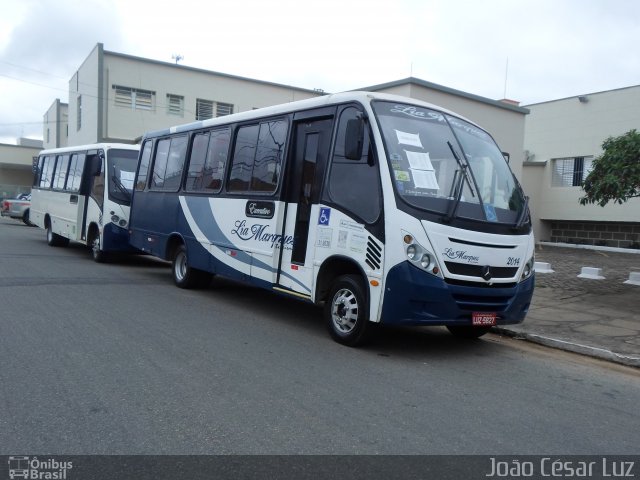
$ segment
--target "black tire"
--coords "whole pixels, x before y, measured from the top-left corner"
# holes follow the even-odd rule
[[[186,289],[203,288],[209,285],[212,275],[208,272],[196,269],[190,266],[189,265],[186,247],[182,243],[174,251],[172,265],[172,273],[175,285],[180,288]]]
[[[29,226],[33,226],[29,219],[30,212],[28,208],[24,213],[22,219],[25,225]]]
[[[336,342],[353,347],[362,345],[369,340],[373,325],[368,318],[368,304],[362,280],[356,275],[344,275],[337,278],[330,290],[329,295],[325,303],[324,310],[325,322],[331,336]]]
[[[88,243],[90,250],[92,258],[96,263],[103,263],[107,261],[108,255],[105,251],[101,249],[101,244],[100,235],[98,232],[94,232],[91,237]]]
[[[52,228],[49,223],[46,228],[46,234],[47,244],[50,246],[57,246],[61,247],[63,246],[67,246],[69,241],[68,239],[57,234],[53,233]]]
[[[486,326],[474,326],[467,325],[463,326],[447,326],[447,328],[451,334],[458,338],[471,339],[476,339],[484,335],[490,331],[492,327]]]

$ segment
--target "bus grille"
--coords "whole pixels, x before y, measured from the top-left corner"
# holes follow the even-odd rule
[[[380,246],[374,241],[372,237],[368,237],[366,257],[366,262],[368,266],[375,270],[380,269],[381,265],[381,258],[382,250]]]
[[[510,295],[484,296],[480,297],[476,295],[467,295],[454,292],[453,297],[458,305],[459,309],[466,311],[481,312],[501,312],[507,309],[512,298]]]
[[[446,267],[449,272],[453,274],[482,278],[482,271],[485,266],[475,265],[471,265],[452,262],[445,262]],[[513,278],[516,274],[518,270],[518,267],[490,267],[491,278]]]

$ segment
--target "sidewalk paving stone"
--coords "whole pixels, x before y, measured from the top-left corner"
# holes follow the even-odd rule
[[[629,272],[640,270],[640,253],[614,252],[544,245],[536,249],[536,261],[549,263],[554,273],[536,273],[536,288],[528,315],[523,324],[497,327],[496,331],[547,345],[601,358],[628,365],[640,367],[640,286],[623,283],[629,278]],[[583,266],[601,268],[605,279],[599,280],[577,277]]]

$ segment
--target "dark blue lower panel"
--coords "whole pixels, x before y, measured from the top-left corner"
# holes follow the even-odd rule
[[[109,223],[104,226],[103,233],[103,243],[102,248],[106,251],[111,251],[132,252],[137,251],[129,244],[129,234],[127,229],[119,227],[111,223]]]
[[[471,312],[495,312],[497,316],[497,324],[515,324],[523,321],[529,308],[534,288],[534,276],[514,286],[501,287],[497,285],[480,287],[448,284],[442,279],[432,275],[405,262],[393,268],[387,275],[381,322],[385,324],[408,325],[471,325]]]

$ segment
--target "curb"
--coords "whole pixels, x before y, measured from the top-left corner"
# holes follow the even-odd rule
[[[553,348],[613,362],[622,365],[640,368],[640,356],[633,356],[616,353],[606,349],[584,345],[531,333],[514,331],[503,327],[493,327],[491,331],[516,339],[524,340],[541,345]]]

